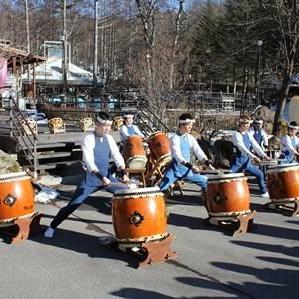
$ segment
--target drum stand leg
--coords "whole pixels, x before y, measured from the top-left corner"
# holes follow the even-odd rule
[[[299,215],[299,198],[295,198],[295,200],[294,201],[290,201],[274,202],[272,201],[265,204],[265,207],[271,210],[273,210],[282,214],[285,216],[295,216]]]
[[[222,217],[221,221],[219,218],[220,217],[216,217],[212,216],[208,218],[209,223],[213,225],[219,226],[223,228],[227,229],[233,232],[232,236],[237,236],[247,232],[251,231],[253,226],[253,220],[256,214],[257,214],[256,211],[252,211],[248,214],[245,214],[236,216],[232,216]]]
[[[36,213],[30,217],[26,218],[22,218],[16,219],[12,225],[13,226],[5,227],[0,229],[0,234],[4,235],[4,237],[8,237],[9,239],[9,243],[17,243],[17,242],[25,240],[32,236],[39,234],[41,231],[40,220],[42,216],[42,214]]]
[[[101,244],[109,248],[113,249],[117,249],[133,257],[137,262],[139,267],[148,265],[152,265],[155,263],[169,260],[175,258],[176,252],[171,250],[170,246],[172,241],[174,237],[171,233],[165,239],[158,241],[160,240],[149,242],[144,242],[140,244],[140,248],[138,250],[134,250],[134,248],[129,247],[128,248],[126,244],[117,242],[113,237],[108,237],[104,238]]]
[[[166,261],[172,259],[174,259],[176,255],[176,252],[171,250],[170,246],[173,239],[174,238],[172,234],[169,234],[164,240],[151,242],[144,242],[140,250],[142,259],[139,263],[139,267],[149,265],[151,265],[158,262]]]

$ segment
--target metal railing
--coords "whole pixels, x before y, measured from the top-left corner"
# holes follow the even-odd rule
[[[11,97],[10,99],[9,112],[10,117],[9,121],[10,127],[10,137],[15,138],[18,143],[19,148],[24,154],[28,163],[30,169],[33,173],[34,177],[37,177],[37,167],[38,169],[37,160],[37,143],[38,139],[37,134],[33,131],[28,122],[26,118],[21,111],[18,106],[17,102]],[[25,125],[31,133],[29,135],[24,127]]]

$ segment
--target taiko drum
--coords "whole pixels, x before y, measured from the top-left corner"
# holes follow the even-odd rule
[[[283,164],[272,167],[267,170],[267,183],[270,199],[273,201],[288,199],[291,200],[295,198],[299,198],[299,164]]]
[[[127,243],[145,242],[162,239],[167,235],[166,229],[167,225],[167,217],[164,197],[159,188],[155,187],[149,188],[139,188],[135,189],[119,190],[114,193],[112,208],[113,221],[116,238],[118,242]]]
[[[156,161],[161,164],[162,163],[166,164],[171,161],[172,157],[171,158],[171,153],[170,142],[166,134],[162,132],[157,132],[153,134],[148,138],[148,143],[151,154]]]
[[[4,225],[18,218],[22,218],[27,216],[31,216],[34,212],[34,191],[31,182],[31,178],[24,172],[19,172],[17,173],[13,173],[2,175],[0,175],[0,225]]]
[[[141,137],[137,136],[130,136],[124,143],[124,158],[126,162],[126,166],[129,168],[134,169],[141,168],[145,168],[147,161],[146,155]]]
[[[230,174],[216,175],[209,177],[208,181],[207,196],[207,200],[208,208],[210,216],[227,216],[235,214],[244,214],[250,211],[250,195],[249,188],[247,183],[247,179],[243,174],[239,173]]]

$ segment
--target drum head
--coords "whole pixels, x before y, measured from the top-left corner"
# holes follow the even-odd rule
[[[157,136],[157,135],[164,134],[163,132],[159,131],[157,132],[156,132],[150,135],[148,139],[149,140]]]
[[[244,179],[245,177],[246,176],[242,173],[229,173],[231,174],[214,175],[209,176],[208,179],[208,183],[213,183],[218,181],[229,180],[240,179]]]
[[[161,191],[159,187],[149,187],[145,188],[141,188],[131,189],[127,189],[119,190],[115,191],[114,195],[120,196],[135,195],[149,194],[156,193],[160,193]]]
[[[295,170],[299,170],[299,164],[297,163],[292,163],[290,164],[283,164],[277,165],[270,167],[269,168],[267,172],[268,173],[284,172],[289,171]]]
[[[5,181],[16,180],[23,179],[27,178],[25,179],[30,179],[31,177],[25,172],[15,172],[17,173],[12,173],[4,174],[0,175],[0,181]]]
[[[147,159],[146,157],[142,156],[135,156],[137,157],[132,157],[127,160],[127,167],[131,169],[141,169],[146,167]]]
[[[160,158],[159,158],[158,162],[160,166],[164,166],[170,162],[172,161],[172,157],[171,154],[166,154],[168,155],[165,155]]]
[[[269,166],[274,165],[272,166],[277,165],[278,165],[278,161],[276,160],[271,160],[269,161],[262,161],[260,162],[260,166]]]

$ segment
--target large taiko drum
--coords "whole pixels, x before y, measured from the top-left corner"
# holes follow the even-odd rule
[[[168,163],[172,160],[170,144],[170,142],[166,134],[162,132],[157,132],[148,137],[148,142],[149,148],[151,153],[153,157],[160,165],[162,164],[164,165]]]
[[[236,173],[232,174],[214,175],[208,178],[207,199],[208,210],[211,217],[223,217],[239,215],[246,214],[251,212],[250,207],[250,195],[249,188],[247,182],[247,178],[241,173]]]
[[[124,157],[126,164],[127,167],[131,169],[145,168],[147,161],[146,155],[141,137],[137,136],[130,136],[124,143]]]
[[[8,174],[0,175],[0,226],[4,226],[8,225],[13,224],[15,219],[30,217],[35,213],[34,206],[34,191],[31,182],[31,178],[24,172],[20,172],[16,173],[12,173]]]
[[[112,208],[112,212],[115,235],[118,242],[123,243],[139,243],[164,239],[167,235],[166,229],[167,225],[167,217],[164,196],[158,187],[151,187],[149,188],[139,188],[135,189],[119,190],[114,193]]]
[[[294,200],[295,198],[299,198],[299,164],[283,164],[272,167],[267,170],[267,184],[270,197],[272,201],[290,200]]]

